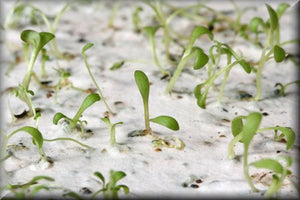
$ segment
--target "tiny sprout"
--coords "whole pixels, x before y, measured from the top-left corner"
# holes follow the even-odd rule
[[[194,94],[197,99],[197,102],[198,106],[204,109],[206,108],[206,100],[208,92],[210,88],[213,84],[216,79],[223,73],[225,73],[219,94],[218,101],[221,102],[222,97],[224,88],[227,82],[231,69],[237,64],[241,65],[245,72],[249,74],[251,72],[251,68],[250,66],[245,60],[235,53],[233,49],[226,44],[216,41],[215,40],[216,44],[210,47],[209,54],[211,61],[208,66],[208,79],[203,83],[197,85],[194,90]],[[215,72],[219,65],[220,60],[223,53],[227,56],[227,65],[223,68],[216,72]],[[213,53],[214,48],[216,48],[217,52],[217,53],[216,57]],[[236,61],[232,62],[232,61],[232,57],[234,57]],[[214,70],[212,69],[212,65],[216,65],[215,66]],[[204,88],[204,91],[202,91],[202,88]]]
[[[111,124],[110,119],[107,117],[102,118],[100,119],[107,124],[110,130],[110,140],[111,146],[114,146],[116,144],[115,129],[116,125],[121,124],[123,124],[123,122],[119,122],[114,124]]]
[[[81,130],[81,135],[82,137],[84,133],[83,128],[83,124],[84,122],[86,123],[88,122],[84,121],[79,120],[83,112],[89,107],[93,104],[101,99],[99,95],[97,94],[90,94],[84,99],[76,114],[75,114],[73,118],[70,118],[63,114],[59,112],[54,115],[53,120],[53,124],[57,125],[58,121],[63,118],[65,119],[68,124],[68,130],[74,130],[75,126],[76,128],[77,123],[79,123]]]
[[[122,67],[125,63],[125,61],[123,60],[118,62],[117,62],[112,65],[113,66],[109,68],[111,69],[109,70],[114,71]]]
[[[117,13],[120,6],[120,2],[115,2],[112,9],[111,16],[110,14],[108,26],[110,28],[114,28],[114,22],[116,14]]]
[[[144,106],[145,129],[145,130],[138,134],[143,135],[152,134],[152,132],[150,126],[150,121],[159,124],[168,128],[175,131],[179,130],[179,126],[177,121],[173,117],[167,116],[159,116],[155,118],[150,119],[149,116],[149,106],[148,102],[149,98],[149,82],[148,78],[145,73],[139,70],[136,70],[134,74],[135,80],[136,83],[141,94]]]
[[[125,185],[117,185],[117,182],[125,177],[126,175],[127,174],[122,171],[118,171],[110,170],[110,176],[109,181],[107,184],[104,177],[100,172],[95,172],[94,175],[101,180],[102,184],[102,188],[94,193],[91,198],[91,199],[95,199],[99,193],[103,192],[103,195],[104,199],[118,199],[118,193],[120,189],[123,189],[124,193],[127,194],[130,192],[129,187]]]
[[[166,89],[166,92],[169,93],[171,92],[177,80],[183,69],[187,63],[190,59],[195,58],[194,67],[195,71],[196,70],[200,69],[206,65],[209,59],[209,58],[200,47],[194,47],[194,44],[197,38],[204,34],[207,34],[211,41],[212,39],[213,41],[213,35],[210,30],[205,27],[201,26],[197,26],[199,27],[194,28],[190,37],[189,42],[179,63]]]
[[[235,156],[234,149],[234,145],[238,142],[244,143],[244,156],[243,161],[244,175],[248,182],[253,192],[257,192],[259,191],[254,185],[250,177],[248,167],[249,167],[248,162],[248,152],[250,144],[253,138],[257,132],[261,132],[270,130],[274,130],[276,138],[281,138],[285,137],[287,142],[286,145],[286,151],[292,148],[295,142],[296,137],[294,132],[291,128],[287,127],[282,127],[278,126],[274,127],[270,127],[259,129],[260,124],[262,119],[262,115],[258,112],[254,112],[246,116],[239,116],[233,119],[231,125],[232,133],[234,137],[230,143],[228,147],[228,157],[232,160]],[[258,167],[261,166],[268,167],[270,162],[275,163],[272,161],[258,161],[251,164]],[[282,132],[281,136],[277,136],[278,131]],[[271,185],[270,188],[274,186]],[[245,120],[245,123],[242,121]]]
[[[19,199],[29,199],[34,198],[34,197],[39,191],[43,189],[45,190],[49,190],[50,188],[51,187],[47,184],[41,184],[37,181],[44,180],[52,182],[55,181],[54,179],[48,176],[35,176],[29,181],[23,184],[8,184],[6,185],[2,188],[0,188],[0,191],[5,190],[9,190],[14,196],[14,198]],[[4,197],[0,197],[4,199],[6,198]]]
[[[151,47],[152,54],[155,62],[157,66],[159,69],[159,70],[162,74],[163,75],[168,75],[168,72],[163,69],[159,61],[156,53],[155,38],[155,34],[160,27],[161,26],[145,26],[147,27],[143,27],[143,30],[147,35],[149,39]]]
[[[275,94],[278,94],[280,96],[285,96],[285,92],[286,88],[290,85],[295,84],[299,87],[300,87],[300,80],[296,81],[294,81],[287,83],[284,85],[281,83],[277,83],[276,82],[275,87],[279,86],[281,88],[276,90],[275,89]]]
[[[87,43],[82,49],[82,52],[81,53],[84,59],[85,65],[91,78],[93,82],[97,88],[100,96],[104,103],[107,109],[111,115],[115,115],[108,105],[101,90],[94,77],[90,69],[90,67],[88,63],[87,58],[85,54],[85,51],[92,47],[93,46],[95,45],[91,43]]]

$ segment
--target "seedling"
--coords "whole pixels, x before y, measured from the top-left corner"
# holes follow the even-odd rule
[[[193,46],[197,38],[204,34],[207,34],[210,39],[213,40],[213,35],[206,27],[202,26],[199,26],[195,28],[194,29],[190,37],[189,43],[188,44],[178,65],[166,89],[166,92],[169,93],[171,92],[175,84],[183,69],[186,65],[189,60],[193,58],[195,58],[194,64],[193,68],[196,70],[200,69],[206,65],[209,59],[209,58],[204,52],[201,48]]]
[[[23,127],[18,129],[14,131],[8,135],[4,137],[3,136],[2,149],[1,162],[5,160],[9,157],[4,155],[6,151],[5,150],[7,146],[7,144],[10,138],[17,133],[21,132],[25,132],[31,135],[33,144],[38,148],[38,151],[41,157],[44,161],[48,161],[47,157],[44,151],[43,146],[44,142],[62,141],[62,140],[75,142],[76,143],[86,148],[88,148],[92,149],[93,148],[80,142],[74,139],[70,138],[61,138],[47,139],[43,138],[43,136],[41,132],[36,128],[29,126],[25,126]]]
[[[110,28],[115,28],[114,26],[114,22],[116,14],[117,13],[120,6],[120,2],[115,2],[112,9],[111,16],[110,14],[108,26]]]
[[[257,192],[259,191],[254,185],[249,175],[248,166],[249,168],[248,159],[248,152],[250,144],[253,138],[257,132],[261,132],[265,131],[274,130],[276,138],[278,139],[277,132],[280,131],[281,133],[279,137],[281,140],[284,136],[286,139],[286,149],[288,150],[292,148],[294,144],[295,140],[295,133],[291,128],[287,127],[282,127],[278,126],[274,127],[270,127],[259,129],[260,124],[262,117],[261,113],[254,112],[246,116],[239,116],[233,119],[231,125],[232,133],[234,137],[230,143],[228,147],[228,155],[231,160],[235,157],[234,149],[234,145],[239,141],[244,144],[244,156],[243,161],[244,175],[248,182],[253,192]],[[251,165],[258,166],[269,167],[270,162],[275,163],[272,161],[266,160],[268,161],[259,161]],[[273,179],[274,184],[276,184],[276,187],[271,185],[270,187],[273,195],[274,188],[278,188],[277,177]],[[283,173],[283,171],[276,170],[275,164],[274,169],[276,173]],[[285,177],[286,173],[281,175]],[[290,166],[289,164],[286,166]],[[245,120],[245,122],[242,121]]]
[[[150,121],[159,124],[168,128],[175,131],[179,130],[179,126],[177,121],[173,117],[167,116],[160,116],[150,119],[149,116],[149,106],[148,102],[149,98],[149,82],[148,78],[145,73],[139,70],[136,70],[134,74],[135,80],[139,90],[142,97],[144,108],[145,128],[146,129],[139,134],[144,135],[151,135],[152,133],[150,126]]]
[[[76,127],[78,123],[81,129],[81,137],[83,136],[84,132],[83,127],[83,123],[87,123],[88,122],[80,120],[80,118],[83,112],[89,107],[93,104],[101,99],[99,95],[97,94],[90,94],[84,99],[76,114],[75,114],[73,118],[70,118],[63,114],[59,112],[54,115],[53,120],[53,124],[57,125],[58,121],[63,118],[65,123],[66,123],[67,127],[66,131],[69,132],[73,131],[75,127]]]
[[[285,91],[288,86],[294,84],[298,85],[299,88],[300,86],[300,80],[296,81],[294,81],[287,83],[284,85],[281,83],[277,83],[276,82],[275,87],[279,86],[280,89],[276,89],[275,92],[275,94],[278,94],[280,96],[285,96]]]
[[[29,108],[29,114],[30,116],[34,116],[36,115],[35,110],[31,101],[31,99],[29,95],[34,95],[34,94],[30,89],[29,91],[29,86],[33,72],[33,67],[39,52],[47,43],[55,37],[53,34],[46,32],[41,32],[39,33],[33,30],[24,30],[21,34],[21,39],[26,43],[32,46],[32,51],[30,60],[28,66],[27,71],[24,77],[23,81],[16,90],[15,93],[20,99],[26,103]]]
[[[118,199],[118,193],[120,189],[123,189],[124,193],[127,194],[130,192],[129,187],[125,185],[117,185],[117,182],[125,177],[126,175],[127,174],[122,171],[118,171],[110,170],[110,176],[108,184],[107,182],[106,184],[105,179],[103,175],[99,172],[95,172],[94,175],[101,180],[102,184],[102,189],[101,189],[97,191],[92,195],[91,199],[95,199],[99,193],[103,192],[103,195],[104,199]]]
[[[35,176],[29,181],[23,184],[8,184],[1,188],[0,191],[4,191],[6,190],[11,191],[9,192],[13,194],[13,198],[20,199],[29,199],[34,198],[34,197],[39,191],[43,189],[45,190],[49,190],[50,188],[51,187],[47,184],[40,184],[39,181],[42,180],[52,182],[55,180],[54,179],[48,176]],[[8,199],[12,198],[11,196],[9,197],[7,197]],[[5,198],[1,197],[4,199],[6,199],[6,196]]]
[[[161,27],[159,26],[154,26],[156,27],[149,26],[145,26],[147,27],[143,27],[144,32],[146,33],[149,39],[151,47],[152,54],[155,62],[157,66],[159,69],[159,70],[162,74],[163,75],[168,75],[169,73],[163,69],[160,63],[156,54],[155,39],[155,35],[156,31]]]
[[[209,89],[213,84],[216,79],[223,73],[225,73],[224,76],[220,90],[218,100],[220,103],[222,98],[224,88],[227,82],[228,77],[231,70],[236,64],[240,64],[243,68],[245,72],[249,74],[251,72],[251,68],[250,66],[243,58],[233,51],[233,49],[226,44],[216,41],[215,40],[216,44],[210,47],[209,54],[212,63],[213,64],[208,66],[208,78],[205,82],[200,84],[195,87],[194,92],[196,99],[197,97],[197,102],[198,106],[204,109],[206,108],[206,100]],[[225,54],[227,57],[227,64],[225,67],[220,69],[219,71],[215,72],[219,64],[221,57],[222,54]],[[217,52],[217,56],[213,55],[213,51],[216,47]],[[236,61],[232,62],[232,61],[232,57],[234,57]],[[212,69],[212,65],[213,65],[215,65],[215,69]],[[202,88],[204,88],[204,92],[201,92]]]
[[[106,123],[109,128],[110,132],[110,142],[111,146],[115,146],[116,143],[115,130],[116,125],[121,124],[123,124],[123,122],[119,122],[114,124],[111,124],[110,119],[107,117],[103,117],[105,118],[101,118],[102,121]]]
[[[82,48],[82,52],[81,53],[84,59],[85,65],[92,80],[96,87],[97,87],[99,94],[105,105],[110,114],[113,116],[115,115],[108,105],[102,92],[93,75],[90,69],[90,67],[88,63],[87,58],[85,54],[85,51],[92,47],[95,44],[89,43],[88,43]]]

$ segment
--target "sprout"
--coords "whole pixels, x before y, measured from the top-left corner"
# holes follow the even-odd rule
[[[83,112],[89,107],[93,104],[101,99],[99,95],[97,94],[90,94],[84,99],[76,114],[75,114],[73,118],[70,118],[63,114],[59,112],[54,115],[53,120],[53,124],[57,125],[58,121],[63,118],[64,119],[67,121],[68,125],[68,129],[72,131],[76,126],[79,123],[81,130],[81,135],[82,137],[84,133],[83,128],[83,123],[88,123],[85,121],[81,121],[80,118]]]
[[[99,172],[94,172],[94,175],[101,180],[102,184],[102,188],[94,193],[91,198],[91,199],[95,199],[96,198],[98,194],[102,192],[103,194],[104,199],[118,199],[118,193],[120,189],[123,189],[124,193],[127,194],[130,192],[129,187],[125,185],[117,185],[117,182],[125,177],[126,175],[127,174],[122,171],[118,171],[110,170],[110,176],[108,184],[107,182],[106,184],[105,179],[103,175]]]
[[[110,132],[110,142],[111,146],[114,146],[116,144],[115,129],[116,125],[121,124],[123,124],[123,122],[119,122],[114,124],[111,124],[110,119],[107,117],[103,117],[105,118],[101,118],[102,121],[106,123],[109,128]]]
[[[295,142],[295,137],[296,137],[294,132],[291,128],[287,127],[282,127],[278,126],[274,127],[270,127],[259,129],[260,124],[262,119],[262,115],[256,112],[252,112],[247,116],[239,116],[233,119],[231,127],[232,127],[232,133],[234,137],[230,143],[228,147],[228,157],[231,159],[235,157],[234,149],[234,145],[238,142],[242,142],[244,145],[244,156],[243,161],[244,175],[253,192],[257,192],[259,191],[254,185],[250,177],[248,167],[249,167],[248,160],[248,154],[249,146],[253,138],[257,132],[261,132],[270,130],[274,130],[275,132],[276,139],[285,137],[287,142],[286,145],[286,151],[292,148]],[[270,169],[270,165],[272,165],[272,169],[277,173],[283,173],[281,178],[285,178],[286,174],[279,170],[278,163],[272,160],[268,159],[265,159],[249,164],[257,167],[268,168]],[[281,183],[277,182],[277,174],[274,179],[273,175],[273,181],[275,181],[270,187],[268,191],[265,195],[269,196],[275,192],[280,188]],[[281,134],[278,138],[277,131],[281,131]],[[245,122],[242,121],[245,120]]]
[[[90,69],[90,67],[88,63],[87,58],[85,54],[85,51],[92,47],[95,44],[89,43],[88,43],[82,48],[82,52],[81,53],[84,59],[85,65],[91,78],[93,82],[97,88],[101,98],[103,101],[107,109],[111,115],[115,115],[108,105],[99,86],[96,81]]]
[[[183,69],[187,63],[190,59],[195,58],[194,67],[195,70],[200,69],[206,65],[209,59],[202,49],[198,47],[194,47],[194,44],[197,38],[204,34],[207,34],[211,40],[213,39],[213,35],[207,28],[202,26],[195,27],[190,37],[189,42],[179,63],[174,74],[171,79],[166,89],[166,92],[169,93],[171,92],[177,80]]]

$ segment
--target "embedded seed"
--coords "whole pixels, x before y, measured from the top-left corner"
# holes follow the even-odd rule
[[[196,184],[191,184],[191,187],[197,189],[195,188],[199,188],[200,187]]]
[[[204,182],[200,179],[198,179],[194,182],[199,183],[197,184]]]

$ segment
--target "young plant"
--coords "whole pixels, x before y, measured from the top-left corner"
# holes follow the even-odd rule
[[[270,5],[266,4],[269,16],[269,18],[265,23],[260,17],[253,18],[249,26],[252,31],[256,33],[258,32],[260,26],[261,26],[266,35],[265,43],[264,43],[262,52],[260,58],[258,62],[256,74],[256,79],[257,93],[254,100],[260,100],[262,91],[261,90],[262,86],[261,81],[262,71],[264,66],[266,62],[274,58],[275,62],[278,63],[282,62],[286,58],[286,53],[282,46],[287,42],[280,42],[280,27],[279,20],[284,11],[288,8],[287,4],[281,4],[276,12]]]
[[[294,81],[287,83],[283,85],[282,83],[277,83],[276,82],[275,87],[279,86],[280,89],[276,89],[275,92],[275,94],[278,94],[280,96],[285,96],[285,92],[286,88],[290,85],[295,84],[299,87],[300,87],[300,80],[296,81]]]
[[[236,64],[240,64],[243,68],[245,72],[249,74],[251,72],[251,68],[250,66],[243,58],[233,51],[233,49],[226,44],[215,41],[217,43],[211,47],[209,51],[209,56],[211,60],[211,64],[207,66],[209,67],[207,69],[208,75],[208,79],[203,83],[197,85],[194,90],[195,97],[197,98],[197,102],[198,106],[204,109],[206,108],[206,100],[209,89],[214,83],[215,80],[223,73],[225,73],[219,93],[218,102],[221,102],[222,97],[224,88],[226,84],[231,70]],[[227,58],[227,62],[226,66],[222,68],[218,71],[216,73],[216,69],[218,68],[221,58],[222,54],[225,54]],[[213,50],[216,49],[218,55],[214,55]],[[233,63],[232,58],[233,56],[235,60]],[[215,65],[214,69],[212,69],[213,65]],[[201,90],[204,88],[204,89],[203,93]]]
[[[142,28],[144,29],[143,30],[147,35],[149,39],[151,47],[152,54],[155,62],[156,64],[163,76],[166,75],[170,74],[169,73],[163,69],[159,61],[156,53],[155,40],[155,35],[156,31],[161,27],[159,26],[147,26]]]
[[[115,2],[112,9],[111,14],[109,18],[109,20],[108,27],[111,28],[115,28],[114,23],[115,18],[116,14],[117,13],[120,6],[120,2]]]
[[[248,152],[250,144],[253,138],[257,132],[260,132],[274,130],[275,132],[275,139],[286,137],[286,149],[288,150],[292,148],[294,144],[295,140],[295,133],[291,128],[287,127],[282,127],[278,126],[274,127],[270,127],[259,129],[260,124],[262,119],[262,115],[258,112],[254,112],[246,116],[239,116],[233,119],[231,126],[232,133],[234,137],[230,143],[228,147],[228,157],[232,160],[235,156],[234,150],[234,146],[238,141],[244,144],[243,163],[244,175],[253,192],[257,192],[259,191],[254,185],[250,177],[248,167],[249,169],[248,158]],[[252,163],[253,166],[260,167],[268,168],[270,165],[270,163],[274,164],[273,161],[266,160],[263,160]],[[277,185],[276,187],[271,185],[269,189],[274,192],[274,188],[279,189],[277,184],[278,180],[278,176],[273,176],[273,182]],[[273,170],[277,173],[281,173],[284,178],[286,174],[283,173],[283,170],[278,170],[275,164]],[[280,136],[276,136],[278,131],[281,132]],[[289,164],[286,166],[290,166]]]
[[[18,96],[21,100],[25,102],[29,108],[29,115],[32,116],[36,116],[36,113],[32,103],[31,98],[29,95],[34,95],[34,93],[30,90],[29,89],[29,85],[34,72],[33,71],[34,64],[39,53],[42,48],[50,41],[55,37],[53,34],[46,32],[41,32],[39,33],[33,30],[24,30],[21,34],[21,39],[26,43],[32,46],[32,51],[31,56],[26,73],[25,74],[23,81],[15,91],[14,91],[17,97]]]
[[[132,20],[134,28],[134,30],[137,34],[138,33],[141,31],[141,20],[139,14],[142,10],[143,12],[143,8],[139,6],[137,6],[134,11],[132,15]]]
[[[94,93],[87,96],[83,101],[76,114],[75,114],[73,118],[70,118],[63,114],[59,112],[54,115],[53,120],[53,124],[57,125],[57,124],[60,119],[64,119],[66,124],[67,124],[67,129],[66,129],[68,132],[73,131],[76,127],[78,123],[81,129],[81,137],[82,137],[84,133],[83,124],[84,123],[88,124],[86,123],[88,122],[80,120],[80,118],[83,112],[89,107],[93,104],[101,99],[99,95]]]
[[[177,121],[173,117],[167,116],[160,116],[153,118],[149,119],[149,106],[148,102],[149,98],[149,82],[148,78],[145,73],[139,70],[136,70],[134,74],[136,84],[137,84],[139,90],[142,97],[144,108],[145,129],[145,130],[140,133],[142,135],[151,135],[152,133],[150,126],[150,121],[159,124],[168,128],[175,131],[179,130],[179,126]]]
[[[108,105],[99,86],[96,81],[90,69],[90,67],[88,63],[87,58],[85,54],[85,51],[92,47],[95,44],[89,43],[88,43],[82,48],[82,52],[81,53],[84,59],[85,65],[91,78],[93,82],[97,88],[101,98],[103,101],[109,113],[113,116],[115,115]]]
[[[115,130],[116,125],[121,124],[123,124],[123,122],[119,122],[114,124],[111,124],[110,119],[107,117],[103,117],[105,118],[101,118],[102,121],[106,123],[109,128],[110,132],[110,142],[111,146],[115,146],[116,143]]]
[[[166,92],[169,93],[171,92],[177,80],[183,69],[186,65],[190,59],[195,58],[194,65],[194,69],[196,70],[200,69],[206,65],[209,59],[209,58],[204,52],[201,48],[197,47],[194,46],[194,42],[195,44],[197,38],[204,34],[207,34],[210,39],[213,40],[213,34],[206,27],[202,26],[195,27],[190,37],[189,43],[188,44],[178,65],[166,89]]]
[[[106,184],[105,179],[103,175],[99,172],[95,172],[94,175],[101,180],[102,184],[102,188],[94,193],[91,198],[91,199],[95,199],[96,198],[98,194],[102,192],[103,194],[104,199],[118,199],[118,193],[120,189],[123,189],[124,193],[127,194],[130,192],[129,187],[125,185],[117,185],[117,182],[125,177],[126,175],[127,174],[122,171],[118,171],[110,170],[110,176],[108,184],[107,182]]]
[[[46,176],[35,176],[29,181],[23,184],[8,184],[1,188],[0,189],[1,193],[3,191],[10,191],[15,199],[33,199],[36,194],[41,190],[43,189],[45,190],[49,190],[50,188],[51,187],[47,184],[40,184],[39,181],[42,180],[53,182],[54,180],[53,178]],[[1,198],[6,199],[6,194],[3,198],[1,195]],[[8,199],[12,198],[13,197],[9,196]]]

